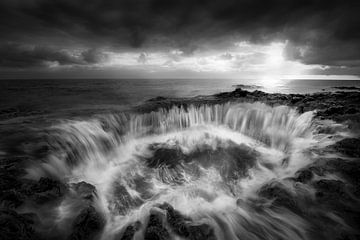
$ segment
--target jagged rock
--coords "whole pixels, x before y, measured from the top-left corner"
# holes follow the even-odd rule
[[[321,179],[323,180],[316,181],[313,185],[317,191],[316,195],[317,199],[321,201],[322,202],[330,202],[334,201],[337,202],[341,200],[350,200],[349,196],[346,192],[345,184],[341,181],[337,180],[333,180]]]
[[[122,215],[124,215],[133,208],[141,205],[144,202],[139,198],[133,198],[127,190],[126,187],[117,182],[115,182],[113,187],[114,187],[113,191],[114,197],[115,198],[111,200],[111,203],[112,209]]]
[[[306,183],[310,181],[313,177],[313,172],[309,169],[301,169],[303,170],[299,170],[295,175],[295,181],[303,183]]]
[[[73,189],[74,189],[81,198],[89,200],[93,200],[93,198],[97,196],[96,189],[96,187],[86,182],[82,181],[82,182],[72,184]]]
[[[189,239],[192,240],[215,240],[217,239],[213,229],[210,225],[206,224],[200,224],[198,225],[189,225],[188,227],[189,235]]]
[[[25,196],[18,191],[14,189],[10,189],[12,190],[3,191],[1,192],[0,199],[2,206],[9,208],[16,208],[23,204],[24,200],[25,200]]]
[[[221,98],[235,98],[244,97],[248,95],[249,91],[243,90],[240,88],[238,88],[232,92],[226,92],[217,94],[214,96]]]
[[[147,101],[151,101],[149,102],[153,101],[162,101],[166,100],[166,98],[161,96],[157,96],[159,97],[152,98]]]
[[[183,215],[178,211],[174,209],[171,205],[165,202],[157,207],[167,211],[167,222],[171,228],[173,232],[182,237],[187,238],[191,240],[205,240],[210,239],[215,240],[216,238],[213,228],[207,224],[199,224],[193,223],[192,219]]]
[[[153,145],[149,147],[149,149],[154,151],[153,156],[149,158],[145,159],[146,161],[147,166],[151,168],[157,168],[160,166],[165,166],[171,168],[173,168],[179,164],[185,157],[180,148],[172,148],[164,147],[156,145]]]
[[[33,185],[27,190],[27,194],[31,197],[32,200],[38,204],[42,204],[49,201],[55,200],[63,196],[66,190],[66,186],[58,181],[51,179],[42,177],[37,183]]]
[[[261,187],[258,193],[259,196],[270,200],[273,200],[272,205],[276,207],[284,207],[295,212],[299,212],[300,210],[296,200],[294,196],[288,191],[286,189],[281,183],[276,182],[272,182]]]
[[[128,226],[126,228],[120,240],[132,240],[134,235],[139,229],[141,225],[141,222],[138,221],[136,222],[135,223]]]
[[[75,219],[73,223],[72,232],[68,239],[71,240],[88,240],[95,239],[95,238],[100,232],[103,228],[105,224],[105,222],[103,218],[96,210],[93,206],[89,206],[81,211],[80,213]]]
[[[184,216],[178,211],[174,209],[171,205],[165,202],[158,207],[167,211],[167,221],[168,223],[171,227],[174,232],[179,235],[184,237],[188,237],[190,233],[189,234],[188,226],[187,226],[190,221],[191,223],[191,219]]]
[[[151,214],[149,218],[148,224],[145,230],[144,239],[147,240],[168,240],[170,239],[170,235],[166,228],[163,226],[162,221],[159,215],[155,214]]]
[[[33,240],[38,239],[36,236],[34,231],[31,226],[33,222],[24,216],[19,214],[14,211],[10,210],[0,210],[0,238],[3,240]]]
[[[339,152],[350,157],[353,157],[360,158],[360,139],[356,138],[347,138],[338,142],[332,146],[335,149]]]
[[[350,183],[352,187],[352,191],[356,196],[360,197],[360,161],[356,160],[346,160],[338,158],[339,159],[334,159],[330,160],[326,163],[326,167],[329,171],[334,172],[344,179],[349,185]]]

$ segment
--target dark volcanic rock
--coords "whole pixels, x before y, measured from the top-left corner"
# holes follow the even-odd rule
[[[0,238],[3,240],[33,240],[38,239],[35,235],[35,233],[31,226],[33,222],[24,216],[19,214],[14,211],[10,210],[0,210]]]
[[[128,226],[126,228],[120,240],[129,240],[133,239],[134,234],[138,231],[141,225],[141,222],[138,221],[136,222],[135,223]]]
[[[303,169],[296,172],[295,177],[295,181],[303,183],[306,183],[310,181],[313,177],[313,172],[309,169]]]
[[[146,104],[138,107],[137,110],[141,112],[147,112],[154,111],[160,108],[168,109],[175,106],[182,106],[185,108],[190,105],[194,105],[197,106],[205,104],[219,104],[231,101],[234,102],[262,102],[271,106],[278,105],[286,105],[297,108],[301,112],[316,110],[316,117],[332,119],[338,122],[343,122],[350,119],[358,126],[359,116],[352,117],[352,116],[360,113],[360,92],[356,91],[348,92],[325,92],[310,94],[285,94],[275,93],[271,94],[256,90],[252,92],[238,88],[231,92],[225,92],[210,96],[204,96],[192,98],[184,98],[180,99],[176,98],[158,99],[153,99]]]
[[[178,211],[174,209],[171,205],[167,203],[164,203],[158,207],[167,211],[167,221],[168,223],[171,227],[174,232],[179,235],[184,237],[188,237],[190,235],[188,227],[188,223],[191,222],[191,219],[184,216]]]
[[[161,218],[156,214],[151,214],[149,218],[148,224],[145,231],[144,238],[146,240],[168,240],[170,239],[170,235],[166,228],[163,226]]]
[[[192,219],[183,215],[178,211],[174,209],[171,205],[167,203],[162,204],[158,207],[167,211],[167,221],[173,232],[182,237],[192,240],[216,240],[216,237],[213,228],[207,224],[199,224],[193,223]]]
[[[242,88],[238,88],[232,92],[226,92],[217,94],[214,96],[221,98],[236,98],[243,97],[247,96],[249,92],[245,90],[240,89]]]
[[[26,198],[24,195],[15,189],[11,189],[11,190],[2,191],[0,197],[0,201],[2,205],[3,206],[9,208],[16,208],[22,205],[24,201]]]
[[[63,196],[66,190],[66,186],[58,181],[51,179],[42,177],[36,184],[30,187],[31,188],[27,190],[27,195],[31,196],[31,199],[38,204],[42,204],[49,201],[58,199],[59,197]]]
[[[272,205],[272,206],[277,207],[284,207],[295,212],[299,212],[301,210],[300,209],[296,200],[296,197],[291,194],[281,183],[276,182],[272,182],[261,187],[258,193],[259,196],[270,200],[273,200]]]
[[[93,206],[89,206],[81,211],[79,215],[74,220],[72,232],[68,239],[71,240],[90,240],[95,238],[100,232],[103,228],[105,224],[105,222],[102,216],[97,212]]]
[[[147,166],[151,168],[158,168],[159,166],[163,166],[171,168],[173,168],[179,164],[185,157],[180,148],[173,148],[163,147],[155,145],[153,145],[148,148],[154,152],[152,157],[145,159],[146,161]]]
[[[94,197],[97,197],[96,189],[95,186],[92,185],[86,182],[82,181],[83,182],[75,183],[72,186],[73,188],[81,198],[89,200],[93,200]]]
[[[189,239],[192,240],[216,240],[216,237],[213,228],[207,224],[201,224],[197,225],[189,225],[188,227],[189,235]]]
[[[360,158],[360,139],[356,138],[347,138],[337,142],[335,145],[331,146],[339,152],[350,157],[353,157]]]
[[[345,185],[342,181],[336,180],[329,180],[323,179],[313,183],[313,184],[315,188],[317,191],[316,196],[319,201],[326,202],[337,202],[341,200],[348,200],[351,198],[350,197],[346,191]]]
[[[140,206],[143,202],[144,201],[139,198],[133,198],[124,186],[117,182],[115,182],[113,187],[114,187],[113,193],[114,195],[114,199],[112,199],[111,204],[113,207],[112,211],[113,210],[117,212],[122,215],[124,215],[133,208],[136,207]]]

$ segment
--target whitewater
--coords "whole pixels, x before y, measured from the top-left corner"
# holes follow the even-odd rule
[[[307,208],[306,199],[314,198],[314,190],[310,185],[295,183],[289,180],[296,177],[298,171],[317,159],[331,156],[324,149],[347,134],[341,125],[328,120],[315,120],[313,110],[300,114],[297,110],[286,106],[269,106],[263,103],[235,103],[230,102],[223,104],[173,107],[145,113],[125,113],[100,115],[84,120],[67,120],[47,128],[48,142],[51,147],[51,153],[45,162],[33,164],[27,168],[26,178],[37,180],[42,177],[52,177],[70,186],[70,190],[58,204],[51,206],[52,210],[34,209],[44,219],[50,219],[43,231],[54,229],[61,232],[71,227],[71,222],[81,211],[84,206],[92,205],[104,220],[104,229],[96,237],[100,239],[123,239],[130,225],[134,233],[134,239],[144,239],[148,233],[149,222],[158,219],[171,239],[310,239],[307,232],[310,227],[308,221],[294,210],[283,207],[271,207],[273,200],[266,198],[269,185],[283,190],[300,201],[296,208]],[[175,229],[170,212],[181,219],[184,233]],[[96,187],[84,195],[80,183]],[[329,135],[320,130],[325,127],[335,129]],[[193,232],[202,233],[196,237]]]

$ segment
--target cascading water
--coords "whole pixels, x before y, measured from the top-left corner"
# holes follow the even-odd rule
[[[316,130],[322,123],[313,121],[313,112],[299,113],[294,109],[284,106],[273,107],[260,103],[227,103],[220,105],[210,105],[174,107],[143,114],[123,114],[98,116],[91,120],[66,121],[49,129],[48,142],[52,151],[45,162],[28,167],[27,178],[38,179],[43,176],[49,176],[69,185],[71,189],[62,200],[54,208],[54,217],[53,230],[60,231],[69,227],[69,223],[81,210],[84,205],[89,204],[103,215],[105,228],[97,237],[101,239],[125,239],[127,229],[135,224],[133,234],[135,239],[149,238],[149,223],[154,221],[153,216],[158,216],[162,223],[162,228],[168,238],[181,239],[311,239],[308,233],[310,226],[309,221],[292,209],[269,207],[275,199],[264,198],[268,193],[267,186],[277,189],[285,189],[291,195],[301,199],[311,198],[313,191],[309,185],[294,185],[288,179],[294,176],[297,171],[321,156],[320,150],[335,141],[326,134],[321,134]],[[169,217],[170,212],[181,217],[184,231],[178,231]],[[82,194],[86,191],[82,188],[91,189],[91,196]],[[90,185],[78,185],[83,181]]]

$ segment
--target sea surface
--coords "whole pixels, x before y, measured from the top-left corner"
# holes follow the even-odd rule
[[[333,87],[360,87],[360,81],[352,80],[284,80],[271,83],[256,80],[216,79],[30,79],[22,80],[12,79],[10,80],[0,80],[0,119],[10,119],[12,112],[14,117],[35,115],[42,114],[51,114],[64,115],[69,114],[73,116],[104,111],[121,110],[126,107],[138,105],[147,100],[158,96],[167,97],[193,97],[201,95],[209,95],[221,92],[232,91],[238,86],[247,90],[259,90],[267,92],[290,93],[311,93],[325,91],[332,91],[339,90]]]

